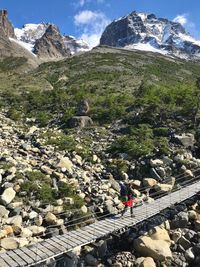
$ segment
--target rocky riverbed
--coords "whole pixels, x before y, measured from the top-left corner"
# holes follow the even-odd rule
[[[29,245],[51,236],[64,233],[66,228],[70,229],[70,225],[78,223],[78,226],[93,222],[96,218],[106,214],[110,215],[119,213],[124,207],[119,199],[120,185],[119,180],[130,180],[134,186],[137,202],[148,201],[154,201],[154,196],[158,197],[160,193],[167,193],[179,186],[184,182],[190,181],[197,175],[200,164],[200,159],[194,156],[189,148],[194,145],[194,137],[191,133],[175,137],[179,141],[179,145],[173,144],[173,153],[169,156],[163,156],[158,158],[152,157],[135,160],[129,160],[125,154],[115,157],[106,150],[117,136],[115,126],[87,128],[72,134],[71,138],[75,140],[76,149],[59,149],[57,139],[62,138],[62,131],[58,129],[51,129],[51,137],[49,133],[49,128],[38,128],[33,124],[17,124],[0,113],[0,181],[1,185],[0,194],[0,252]],[[69,142],[65,141],[62,146],[69,147]],[[84,149],[85,141],[87,145],[87,154]],[[85,216],[85,222],[81,219],[76,219]],[[52,142],[55,138],[57,142]]]

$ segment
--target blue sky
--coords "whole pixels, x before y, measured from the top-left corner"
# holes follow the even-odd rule
[[[159,17],[164,17],[172,20],[175,18],[182,23],[195,38],[200,39],[200,17],[199,19],[200,4],[200,0],[56,0],[8,0],[0,0],[0,7],[8,10],[10,19],[15,27],[21,27],[23,24],[30,23],[51,22],[59,26],[61,32],[66,34],[84,38],[92,45],[98,44],[99,37],[106,25],[112,20],[125,15],[135,10],[141,12],[155,13]]]

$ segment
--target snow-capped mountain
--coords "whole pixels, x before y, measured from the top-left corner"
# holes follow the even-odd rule
[[[55,58],[67,56],[70,54],[75,54],[79,52],[87,51],[90,49],[87,43],[82,40],[69,36],[62,36],[58,29],[55,25],[48,23],[42,23],[38,24],[26,24],[20,29],[15,27],[15,35],[17,39],[18,43],[31,52],[43,58],[47,58],[49,55],[51,58]],[[51,49],[50,53],[46,53],[44,45],[45,46]],[[59,50],[56,54],[56,49]],[[51,44],[49,43],[51,39]],[[58,43],[59,40],[59,45]]]
[[[167,55],[173,55],[185,58],[200,57],[200,41],[197,41],[193,38],[189,34],[180,23],[167,20],[169,19],[158,18],[153,14],[139,13],[133,12],[127,16],[118,19],[114,21],[109,25],[106,28],[101,37],[100,44],[115,47],[121,47],[127,49],[136,49],[149,51],[161,53]]]
[[[84,52],[90,50],[90,48],[88,44],[82,39],[76,39],[75,37],[71,36],[64,36],[64,41],[65,45],[71,52],[71,54],[75,54],[80,52]]]

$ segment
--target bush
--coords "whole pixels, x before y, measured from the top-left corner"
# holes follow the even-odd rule
[[[109,163],[108,164],[108,171],[112,173],[114,176],[118,176],[120,177],[123,171],[124,172],[128,172],[129,167],[127,163],[128,162],[122,159],[113,159],[113,161]]]
[[[169,146],[167,138],[163,137],[154,137],[153,132],[149,125],[145,124],[141,124],[136,127],[135,128],[131,126],[129,129],[129,134],[121,137],[114,141],[109,150],[111,152],[117,154],[121,153],[125,153],[127,154],[131,157],[136,159],[139,157],[150,155],[154,153],[164,154],[168,154],[169,152]]]
[[[165,127],[161,127],[153,129],[153,132],[155,136],[158,136],[167,137],[169,132],[169,129]]]

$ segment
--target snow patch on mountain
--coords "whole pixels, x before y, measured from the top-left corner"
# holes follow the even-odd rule
[[[135,50],[148,51],[158,53],[165,55],[167,55],[167,51],[161,50],[162,49],[158,49],[152,46],[152,45],[148,43],[144,44],[146,43],[137,43],[139,44],[128,45],[124,47],[125,49],[132,50],[134,49]]]
[[[21,29],[19,28],[15,28],[15,34],[17,38],[16,42],[25,48],[30,52],[33,52],[34,50],[35,45],[36,41],[41,39],[44,34],[45,34],[47,29],[51,24],[45,23],[42,23],[38,24],[25,24]],[[69,49],[72,55],[80,52],[84,52],[90,50],[89,46],[84,40],[80,39],[76,39],[75,37],[71,36],[63,36],[62,38],[67,49]]]
[[[13,42],[14,42],[21,46],[27,50],[33,55],[36,57],[36,56],[33,52],[34,45],[32,44],[31,44],[24,42],[21,41],[13,38],[9,38],[10,41]]]
[[[22,29],[16,28],[15,29],[15,34],[18,40],[22,41],[23,42],[34,44],[36,40],[40,39],[44,34],[48,26],[48,24],[42,23],[40,24],[25,24]]]

